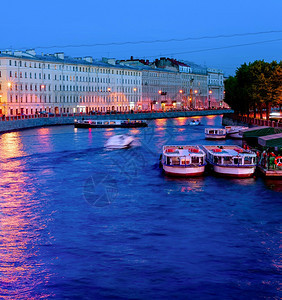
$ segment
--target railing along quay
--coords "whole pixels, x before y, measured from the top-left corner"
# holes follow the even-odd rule
[[[230,124],[226,124],[228,123],[228,119],[232,120],[235,123],[239,125],[246,124],[250,126],[263,126],[276,127],[281,128],[282,126],[282,122],[272,120],[268,120],[250,117],[244,116],[240,116],[233,114],[225,114],[223,118],[223,124],[226,125],[232,125]]]
[[[25,115],[13,116],[8,116],[0,118],[0,133],[11,131],[20,130],[30,128],[46,126],[67,125],[73,124],[75,119],[80,120],[84,118],[91,119],[127,119],[146,120],[162,118],[190,117],[196,116],[219,115],[226,113],[230,113],[234,111],[228,110],[188,110],[186,111],[171,111],[167,112],[159,111],[147,112],[143,111],[130,113],[126,113],[120,112],[92,114],[80,113],[72,114],[74,113],[48,114]]]

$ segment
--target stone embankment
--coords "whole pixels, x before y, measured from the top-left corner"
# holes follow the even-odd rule
[[[230,113],[224,114],[224,115],[221,123],[225,126],[233,126],[231,125],[238,126],[245,126],[247,125],[251,127],[258,126],[278,127],[282,127],[282,123],[278,121],[269,120],[253,118],[252,117],[240,116]]]
[[[86,119],[125,119],[146,120],[164,118],[191,117],[195,116],[220,115],[226,113],[231,113],[231,110],[201,110],[197,111],[185,111],[163,112],[141,113],[115,114],[98,115],[76,114],[57,114],[54,116],[41,116],[37,115],[21,116],[8,117],[0,119],[0,133],[38,127],[48,126],[69,125],[73,124],[75,119],[80,120],[83,118]]]

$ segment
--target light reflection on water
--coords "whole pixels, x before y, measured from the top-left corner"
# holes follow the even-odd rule
[[[35,292],[39,286],[45,285],[48,280],[48,275],[41,276],[42,265],[37,256],[37,242],[40,237],[40,232],[43,228],[41,216],[37,214],[36,209],[37,202],[33,199],[35,191],[34,185],[26,171],[26,164],[20,159],[13,158],[25,157],[26,153],[23,150],[23,146],[19,132],[3,134],[0,139],[1,159],[1,164],[0,209],[1,213],[0,218],[0,295],[10,297],[13,299],[36,299],[40,296],[47,296],[43,291],[38,294]],[[44,140],[45,147],[48,143]]]
[[[259,178],[239,179],[219,178],[209,175],[193,178],[176,178],[164,176],[158,168],[158,160],[163,144],[206,144],[204,137],[204,126],[220,126],[221,117],[201,117],[201,126],[189,126],[190,118],[167,120],[161,119],[149,122],[149,127],[140,129],[91,130],[75,129],[71,126],[44,128],[0,135],[0,297],[11,299],[45,299],[49,297],[56,299],[88,298],[93,299],[113,298],[162,299],[173,298],[209,299],[211,295],[217,295],[219,299],[239,299],[243,294],[246,299],[273,298],[278,295],[278,277],[281,270],[279,251],[281,232],[280,227],[281,215],[279,181],[265,180]],[[129,133],[140,139],[141,145],[127,150],[107,151],[102,147],[111,135]],[[95,201],[85,201],[82,188],[91,176],[94,184],[112,200],[109,205],[101,207],[94,206]],[[104,176],[117,183],[113,192],[112,186],[103,185]],[[227,140],[220,144],[235,144],[240,142]]]

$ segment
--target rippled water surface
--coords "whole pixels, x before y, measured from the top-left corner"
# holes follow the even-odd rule
[[[159,170],[158,161],[162,144],[240,144],[240,141],[208,142],[204,140],[204,127],[221,125],[221,116],[201,117],[202,126],[188,126],[191,119],[183,118],[151,121],[148,128],[107,130],[101,129],[75,129],[71,126],[42,128],[4,134],[0,136],[0,299],[204,299],[280,299],[279,283],[281,278],[281,196],[282,187],[281,180],[265,180],[261,178],[241,179],[225,179],[207,175],[201,178],[179,179],[165,177]],[[104,147],[106,140],[113,134],[129,132],[138,138],[139,146],[126,150],[107,151]]]

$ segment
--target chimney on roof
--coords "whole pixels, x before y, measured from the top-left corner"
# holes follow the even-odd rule
[[[107,63],[112,65],[116,65],[116,59],[114,58],[108,58],[102,57],[102,62]]]
[[[90,56],[86,56],[88,57],[84,57],[83,60],[87,61],[85,62],[93,63],[93,58]]]
[[[24,52],[26,52],[26,54],[28,54],[32,56],[35,56],[36,54],[35,50],[33,49],[28,49]]]
[[[60,53],[56,53],[54,54],[57,59],[65,60],[64,59],[64,52],[58,52]]]
[[[14,51],[14,55],[17,56],[22,56],[23,52],[22,54],[22,51]]]
[[[132,57],[131,55],[130,60],[133,61],[133,56]]]
[[[2,54],[6,54],[11,55],[13,54],[12,51],[8,50],[4,50],[6,51],[2,51]]]

